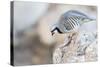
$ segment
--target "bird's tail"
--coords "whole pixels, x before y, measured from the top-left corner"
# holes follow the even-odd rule
[[[95,19],[89,19],[86,21],[82,21],[81,24],[88,23],[90,23],[97,20]]]

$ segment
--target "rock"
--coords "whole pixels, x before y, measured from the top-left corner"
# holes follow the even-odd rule
[[[64,43],[59,46],[56,47],[53,54],[53,63],[60,63],[75,62],[79,62],[92,61],[96,61],[97,59],[97,33],[94,34],[93,32],[82,31],[80,32],[69,34],[69,36],[66,36],[66,41],[65,39]],[[70,39],[69,37],[70,35]]]

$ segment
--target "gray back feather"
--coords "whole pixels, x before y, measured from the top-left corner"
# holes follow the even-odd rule
[[[69,11],[63,14],[62,16],[66,18],[66,17],[77,16],[85,18],[90,18],[88,16],[83,13],[76,10],[69,10]]]

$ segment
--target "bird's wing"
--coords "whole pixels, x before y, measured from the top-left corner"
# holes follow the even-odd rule
[[[73,16],[79,16],[87,18],[89,17],[84,13],[76,10],[70,10],[68,11],[67,12],[63,14],[63,16],[67,17],[70,16],[68,17]]]

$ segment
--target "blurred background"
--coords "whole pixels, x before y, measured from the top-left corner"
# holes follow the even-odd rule
[[[39,64],[51,64],[53,63],[52,58],[53,51],[56,45],[60,45],[64,41],[65,37],[65,34],[57,34],[52,37],[51,34],[50,30],[51,30],[53,24],[57,23],[61,15],[69,10],[77,10],[85,13],[93,18],[97,19],[96,18],[97,12],[97,8],[96,6],[80,5],[57,4],[55,3],[43,3],[31,2],[15,1],[13,7],[14,5],[14,33],[13,31],[14,37],[14,65],[22,65]],[[84,30],[90,31],[91,28],[93,32],[94,31],[97,32],[97,23],[94,23],[84,28],[84,26],[81,28]]]

